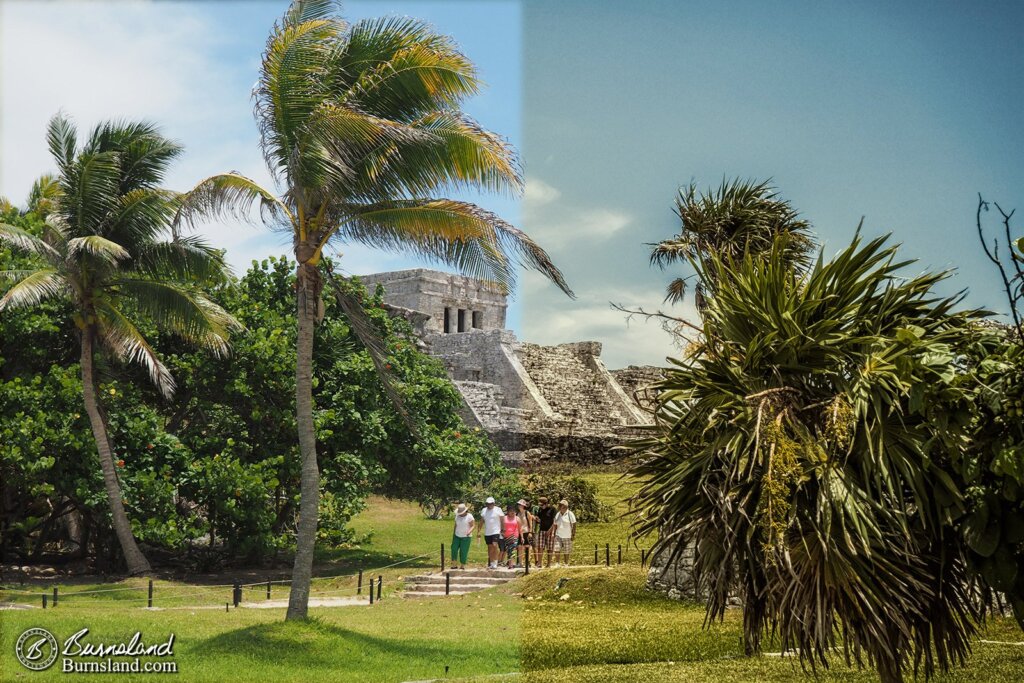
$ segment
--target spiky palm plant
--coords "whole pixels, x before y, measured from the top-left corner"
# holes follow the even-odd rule
[[[634,473],[647,481],[635,499],[640,534],[659,532],[658,547],[676,556],[687,546],[695,549],[694,579],[708,601],[709,619],[722,617],[730,594],[742,597],[747,653],[758,652],[763,633],[777,634],[784,649],[796,649],[803,662],[826,665],[839,639],[848,659],[868,658],[885,682],[899,681],[908,664],[929,674],[964,660],[977,621],[984,616],[983,592],[968,577],[963,549],[951,522],[964,514],[964,493],[951,465],[965,449],[969,395],[958,386],[958,362],[953,348],[976,314],[952,312],[959,298],[937,298],[932,289],[946,274],[900,277],[896,251],[881,238],[862,245],[859,238],[830,262],[820,259],[806,273],[793,270],[784,242],[759,255],[693,257],[699,278],[725,272],[703,312],[703,340],[669,370],[658,388],[657,421],[649,437],[635,445],[643,460]]]
[[[306,617],[318,512],[318,474],[311,380],[314,328],[322,308],[322,276],[318,267],[328,243],[360,243],[387,250],[417,255],[510,288],[514,283],[517,264],[533,266],[570,294],[567,283],[543,250],[523,232],[474,204],[435,196],[439,192],[466,187],[518,193],[522,183],[515,153],[501,138],[485,130],[459,110],[461,103],[481,87],[474,67],[449,37],[436,34],[423,22],[406,18],[368,19],[349,25],[338,16],[334,1],[294,1],[269,36],[255,93],[255,110],[265,161],[282,191],[281,196],[236,173],[214,176],[199,184],[189,197],[181,218],[244,210],[258,202],[264,221],[290,234],[297,263],[297,311],[296,406],[301,460],[301,497],[288,619]]]
[[[55,175],[48,173],[41,176],[34,181],[27,200],[27,209],[44,219],[53,211],[62,192],[59,180]]]
[[[788,202],[779,198],[769,181],[757,182],[735,179],[723,182],[716,191],[699,192],[695,183],[680,189],[676,202],[676,213],[681,220],[680,233],[653,246],[650,263],[663,269],[676,264],[685,264],[692,258],[707,258],[716,255],[738,260],[746,253],[765,253],[771,251],[776,237],[785,236],[789,239],[783,257],[795,268],[809,265],[809,256],[815,245],[808,223],[800,217]],[[695,297],[698,308],[702,308],[708,296],[713,295],[717,282],[724,274],[708,269],[697,282]],[[666,302],[680,303],[686,295],[688,278],[680,277],[672,280],[667,287]],[[706,265],[712,268],[713,261],[705,260]]]
[[[151,568],[135,541],[124,506],[112,455],[112,446],[99,398],[94,364],[97,351],[105,350],[120,361],[141,364],[162,394],[171,395],[175,381],[140,330],[138,322],[144,318],[172,331],[189,341],[218,353],[226,352],[229,330],[238,323],[204,295],[197,285],[222,280],[226,269],[219,253],[195,238],[164,239],[178,207],[178,195],[160,188],[166,168],[182,151],[181,147],[161,136],[151,124],[110,122],[97,126],[79,149],[75,127],[60,115],[48,124],[49,148],[59,172],[56,181],[60,191],[48,193],[51,203],[43,234],[35,235],[11,225],[0,224],[0,240],[35,257],[39,267],[0,274],[14,283],[0,299],[0,310],[32,305],[51,297],[69,298],[80,337],[83,398],[96,444],[113,525],[131,575],[147,572]]]

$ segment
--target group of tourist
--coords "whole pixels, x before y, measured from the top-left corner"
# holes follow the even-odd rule
[[[497,568],[503,564],[510,569],[522,566],[524,548],[531,548],[533,557],[531,564],[537,568],[552,566],[552,561],[570,565],[577,525],[576,517],[570,509],[567,500],[560,500],[556,508],[550,504],[548,498],[540,497],[536,508],[531,508],[527,500],[521,499],[502,510],[493,497],[486,497],[485,508],[480,511],[480,524],[464,502],[457,505],[451,549],[452,569],[465,569],[474,532],[478,538],[483,537],[487,547],[488,568]]]

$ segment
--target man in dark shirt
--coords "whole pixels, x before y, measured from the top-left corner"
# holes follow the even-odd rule
[[[537,561],[538,567],[551,566],[554,537],[554,520],[557,510],[551,505],[546,497],[540,497],[538,501],[540,505],[536,514],[538,527],[538,531],[535,535]]]

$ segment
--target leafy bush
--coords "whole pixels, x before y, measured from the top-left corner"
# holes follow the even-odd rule
[[[541,474],[530,474],[525,479],[525,495],[533,506],[541,496],[547,497],[552,505],[557,505],[559,500],[565,499],[579,522],[601,522],[610,521],[612,514],[612,508],[598,499],[596,485],[579,476],[569,476],[551,477]]]

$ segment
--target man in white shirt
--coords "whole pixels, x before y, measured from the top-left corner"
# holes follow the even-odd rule
[[[482,521],[478,533],[478,539],[481,532],[484,536],[487,547],[488,559],[488,568],[497,568],[501,545],[501,524],[505,513],[500,507],[496,505],[494,497],[486,497],[486,507],[480,513]]]
[[[555,516],[553,525],[555,529],[555,553],[561,563],[566,565],[570,563],[576,531],[576,518],[573,512],[569,510],[568,501],[564,499],[559,502],[559,511]]]

